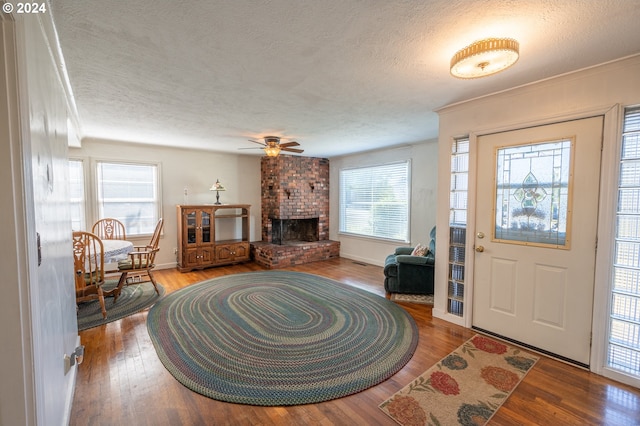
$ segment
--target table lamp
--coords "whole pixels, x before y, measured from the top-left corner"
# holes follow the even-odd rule
[[[220,183],[218,179],[217,179],[215,183],[211,186],[210,191],[216,191],[216,200],[215,205],[220,205],[219,198],[219,192],[222,191],[226,191],[226,188]]]

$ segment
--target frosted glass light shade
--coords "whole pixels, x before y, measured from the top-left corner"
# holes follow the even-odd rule
[[[264,149],[266,155],[270,157],[277,157],[280,152],[280,148],[277,146],[266,146]]]

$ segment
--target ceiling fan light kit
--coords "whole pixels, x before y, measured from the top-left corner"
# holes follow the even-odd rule
[[[280,151],[280,147],[276,146],[266,146],[264,149],[266,156],[271,157],[276,157],[279,155]]]
[[[473,79],[488,76],[504,70],[515,64],[519,57],[519,44],[516,40],[509,38],[487,38],[473,43],[457,52],[451,60],[450,69],[451,74],[455,77],[463,79]]]
[[[297,153],[301,153],[305,151],[301,149],[292,148],[292,147],[301,145],[298,142],[292,141],[284,143],[280,143],[281,138],[277,136],[264,136],[263,138],[264,142],[249,139],[249,141],[260,145],[265,152],[266,156],[271,157],[276,157],[283,151]],[[242,149],[253,149],[251,148],[239,148]]]

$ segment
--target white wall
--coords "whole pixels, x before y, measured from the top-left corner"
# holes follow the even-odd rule
[[[220,193],[222,203],[251,203],[251,241],[261,241],[261,199],[260,156],[252,156],[127,143],[86,138],[82,142],[82,148],[69,148],[69,157],[83,159],[91,171],[94,160],[155,161],[162,163],[162,198],[165,226],[157,261],[160,268],[174,267],[176,260],[173,250],[177,245],[177,224],[175,205],[184,203],[184,187],[188,188],[190,204],[211,203],[215,201],[215,193],[209,191],[209,186],[218,178],[228,190]],[[338,235],[339,168],[367,164],[371,165],[407,159],[411,159],[412,198],[411,211],[411,244],[428,243],[430,230],[435,224],[436,210],[437,142],[434,140],[409,146],[330,159],[330,239],[341,241],[341,256],[381,266],[386,256],[394,250],[399,243]],[[87,183],[91,189],[94,183],[89,173]]]
[[[82,142],[82,148],[69,148],[69,157],[85,159],[85,167],[89,166],[89,170],[93,170],[93,161],[98,160],[148,161],[161,163],[162,213],[165,220],[164,231],[156,261],[159,268],[176,267],[176,256],[173,249],[177,247],[177,228],[176,205],[185,203],[184,189],[188,187],[188,204],[210,204],[215,202],[215,193],[208,190],[217,179],[226,186],[226,191],[220,193],[220,202],[226,204],[251,204],[250,241],[257,241],[261,240],[261,200],[260,156],[219,153],[197,150],[174,148],[90,139],[86,138]],[[93,190],[94,181],[91,174],[85,173],[89,189]],[[92,219],[87,217],[88,227],[92,226]]]
[[[603,335],[607,319],[607,304],[609,288],[615,193],[622,107],[640,104],[640,55],[569,74],[482,98],[446,107],[440,111],[439,157],[442,165],[450,161],[450,144],[455,137],[471,134],[470,159],[470,192],[475,187],[474,169],[483,165],[474,165],[476,148],[474,143],[476,136],[503,130],[510,130],[603,114],[605,118],[601,178],[596,279],[593,332],[594,350],[592,354],[592,369],[600,370],[602,359]],[[465,273],[465,320],[446,314],[446,304],[448,265],[446,256],[436,256],[436,271],[434,316],[468,326],[472,324],[468,309],[472,304],[473,274]],[[448,246],[448,234],[450,172],[449,167],[442,167],[438,173],[437,252],[446,254]],[[470,193],[467,245],[473,246],[474,192]],[[467,249],[467,269],[473,266],[473,250]],[[499,74],[488,78],[500,78]]]
[[[436,222],[436,204],[438,161],[438,141],[432,140],[418,144],[345,156],[330,158],[330,239],[340,241],[341,245],[340,254],[343,257],[383,267],[386,256],[394,251],[397,246],[402,245],[428,244],[430,231]],[[339,234],[339,177],[340,169],[360,166],[375,165],[399,161],[411,159],[411,183],[410,242],[407,244]]]

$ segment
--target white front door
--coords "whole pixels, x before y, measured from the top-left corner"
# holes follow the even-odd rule
[[[593,300],[600,166],[603,117],[584,119],[478,137],[477,193],[473,306],[472,326],[534,347],[585,366],[589,366]]]

